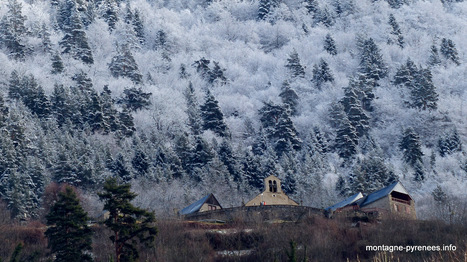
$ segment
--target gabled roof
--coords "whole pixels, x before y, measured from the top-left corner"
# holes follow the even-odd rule
[[[195,202],[188,206],[182,209],[179,213],[181,215],[185,215],[193,213],[198,212],[203,205],[204,204],[207,202],[209,202],[220,206],[219,202],[217,200],[211,192],[210,194],[209,194]]]
[[[363,196],[361,192],[358,193],[353,195],[336,204],[325,209],[327,211],[334,211],[338,209],[346,206],[353,203],[358,200],[362,198],[363,198]]]
[[[401,183],[399,181],[379,190],[368,195],[364,198],[357,202],[360,207],[363,207],[376,201],[390,194],[394,191],[409,195],[407,190],[403,187]]]

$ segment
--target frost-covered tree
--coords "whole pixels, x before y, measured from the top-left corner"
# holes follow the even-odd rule
[[[219,106],[218,102],[209,90],[207,90],[204,104],[200,108],[201,112],[201,116],[203,120],[203,130],[211,130],[218,135],[222,137],[229,136],[228,131],[227,125],[226,125],[224,120],[224,116]]]
[[[314,14],[318,12],[319,10],[319,6],[317,0],[304,0],[305,6],[309,14]]]
[[[93,64],[94,61],[91,49],[88,43],[87,37],[81,20],[76,10],[71,15],[69,27],[65,27],[64,30],[65,35],[59,43],[62,49],[62,53],[66,54],[70,54],[74,58],[80,60],[86,64]]]
[[[363,41],[361,49],[361,52],[359,68],[359,72],[367,78],[375,81],[375,82],[387,76],[388,69],[385,63],[381,54],[380,50],[373,39],[369,37],[369,39]]]
[[[226,70],[220,66],[218,62],[215,61],[213,62],[214,66],[210,71],[209,76],[209,78],[208,82],[212,84],[214,83],[218,83],[222,85],[226,84],[227,83],[227,79],[224,74]]]
[[[390,35],[391,35],[388,40],[388,43],[391,44],[396,43],[399,47],[404,48],[405,42],[404,38],[401,31],[400,27],[395,18],[393,14],[390,14],[389,19],[389,24],[391,27]]]
[[[444,58],[453,62],[457,65],[460,65],[459,57],[457,49],[453,41],[450,39],[443,38],[441,44],[440,51]]]
[[[341,118],[336,134],[335,147],[340,157],[346,160],[350,159],[357,153],[358,139],[358,135],[357,131],[346,116],[342,120]]]
[[[428,60],[428,64],[431,66],[435,66],[440,64],[441,62],[441,60],[439,54],[438,47],[437,49],[436,45],[432,45],[430,49],[430,55]]]
[[[258,20],[265,20],[276,4],[276,0],[260,0],[259,4],[258,13],[258,17],[257,15]]]
[[[331,34],[328,33],[325,38],[324,43],[324,50],[330,54],[333,55],[337,55],[337,48],[334,40],[331,35]]]
[[[409,58],[404,66],[403,64],[397,71],[393,83],[397,85],[402,85],[409,89],[410,95],[410,101],[407,101],[407,104],[411,107],[417,108],[423,110],[433,110],[437,109],[438,95],[432,79],[432,75],[430,69],[426,68],[418,68]]]
[[[324,9],[320,10],[319,14],[316,17],[317,23],[321,23],[327,27],[330,27],[334,25],[335,24],[335,20],[333,15],[331,11],[326,7]]]
[[[0,47],[6,48],[9,52],[9,56],[15,59],[19,60],[23,59],[26,54],[27,49],[25,45],[22,43],[25,35],[27,34],[27,30],[25,26],[26,17],[22,15],[22,4],[15,0],[9,0],[8,5],[7,3],[8,10],[7,14],[4,16],[0,22]]]
[[[297,52],[294,50],[289,56],[288,60],[287,58],[287,63],[285,66],[290,72],[293,78],[299,77],[303,78],[305,75],[304,67],[300,64],[300,60]]]
[[[113,77],[127,77],[132,80],[136,84],[142,83],[142,76],[139,71],[138,66],[132,54],[128,45],[124,45],[120,46],[117,43],[117,53],[112,59],[109,65],[109,69]]]
[[[361,103],[354,88],[348,87],[344,89],[345,96],[341,101],[344,107],[344,111],[347,115],[347,117],[351,124],[355,129],[359,138],[360,137],[367,135],[370,128],[369,123],[369,117],[362,108]]]
[[[407,0],[386,0],[391,8],[397,9],[401,7],[402,5],[407,3]]]
[[[126,106],[124,107],[131,111],[136,111],[144,109],[147,109],[151,104],[150,99],[150,95],[151,97],[152,93],[147,93],[143,91],[141,87],[133,87],[129,88],[126,88],[123,92],[122,97],[116,102],[119,104]]]
[[[60,52],[56,52],[52,57],[51,62],[52,60],[52,69],[51,73],[54,74],[59,74],[63,72],[64,70],[64,65],[61,57],[59,53]]]
[[[292,115],[296,115],[298,114],[297,107],[299,102],[299,98],[297,94],[293,88],[292,89],[288,81],[284,81],[281,88],[281,93],[278,95],[280,96],[283,103],[287,106],[290,111],[291,116]]]
[[[292,149],[296,150],[300,149],[302,140],[298,136],[295,126],[290,118],[290,114],[286,107],[282,105],[276,105],[270,102],[265,102],[263,106],[259,111],[260,116],[260,120],[263,128],[269,139],[271,139],[275,149],[277,155],[280,156],[284,153],[292,150]]]
[[[110,32],[111,31],[115,30],[117,21],[118,21],[118,16],[117,9],[118,9],[116,1],[112,0],[105,0],[101,2],[99,9],[100,8],[101,15],[104,20],[105,21],[106,21],[109,27]]]
[[[411,127],[404,130],[401,141],[399,143],[399,148],[403,154],[403,158],[404,162],[415,168],[420,165],[423,161],[422,162],[422,157],[424,154],[421,149],[421,144],[419,135]]]
[[[397,180],[396,176],[385,164],[382,158],[374,155],[373,155],[360,161],[353,169],[353,176],[359,178],[351,182],[350,188],[352,192],[361,192],[365,195],[373,192],[389,185],[393,183]]]
[[[449,132],[444,133],[438,140],[438,150],[440,154],[441,157],[448,155],[453,153],[462,151],[462,142],[458,133],[456,129],[454,129]]]
[[[319,64],[314,65],[313,70],[313,76],[312,80],[315,84],[318,89],[321,89],[321,87],[324,83],[328,82],[332,82],[334,81],[334,77],[330,69],[328,64],[325,60],[321,58]]]
[[[194,135],[198,135],[201,133],[202,123],[201,114],[196,96],[195,95],[195,91],[191,82],[189,82],[189,84],[187,88],[184,93],[185,98],[187,106],[187,108],[186,112],[188,116],[188,124],[193,134]]]

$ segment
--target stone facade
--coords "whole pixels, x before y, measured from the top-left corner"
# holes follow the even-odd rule
[[[281,186],[281,180],[272,175],[264,179],[264,191],[260,194],[246,203],[245,206],[251,206],[274,205],[287,205],[298,206],[298,203],[297,203],[291,199],[282,191]]]

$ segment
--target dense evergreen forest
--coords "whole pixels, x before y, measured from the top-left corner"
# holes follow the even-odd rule
[[[99,215],[103,206],[97,195],[106,179],[112,177],[131,185],[138,196],[133,202],[138,206],[156,211],[156,217],[170,217],[178,210],[212,191],[224,207],[241,205],[261,190],[265,176],[273,174],[279,177],[287,194],[301,204],[322,208],[358,191],[368,193],[397,180],[402,181],[416,201],[418,217],[465,221],[467,177],[466,66],[467,2],[456,0],[158,0],[0,0],[0,195],[14,218],[33,219],[43,216],[48,188],[55,183],[66,183],[79,189],[84,207],[92,217]]]

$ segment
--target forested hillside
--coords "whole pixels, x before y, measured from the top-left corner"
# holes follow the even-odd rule
[[[136,205],[156,210],[157,217],[171,216],[174,208],[181,208],[208,193],[213,192],[224,207],[239,206],[263,189],[262,179],[272,173],[281,178],[285,191],[298,202],[315,207],[325,207],[355,192],[370,192],[400,179],[415,199],[419,218],[445,218],[449,209],[451,219],[465,219],[467,176],[467,96],[465,79],[467,75],[467,2],[451,0],[173,0],[0,0],[0,195],[15,217],[35,218],[41,214],[41,207],[50,183],[68,183],[81,189],[89,212],[99,213],[103,208],[96,195],[106,177],[116,177],[123,182],[131,182],[139,195]]]

